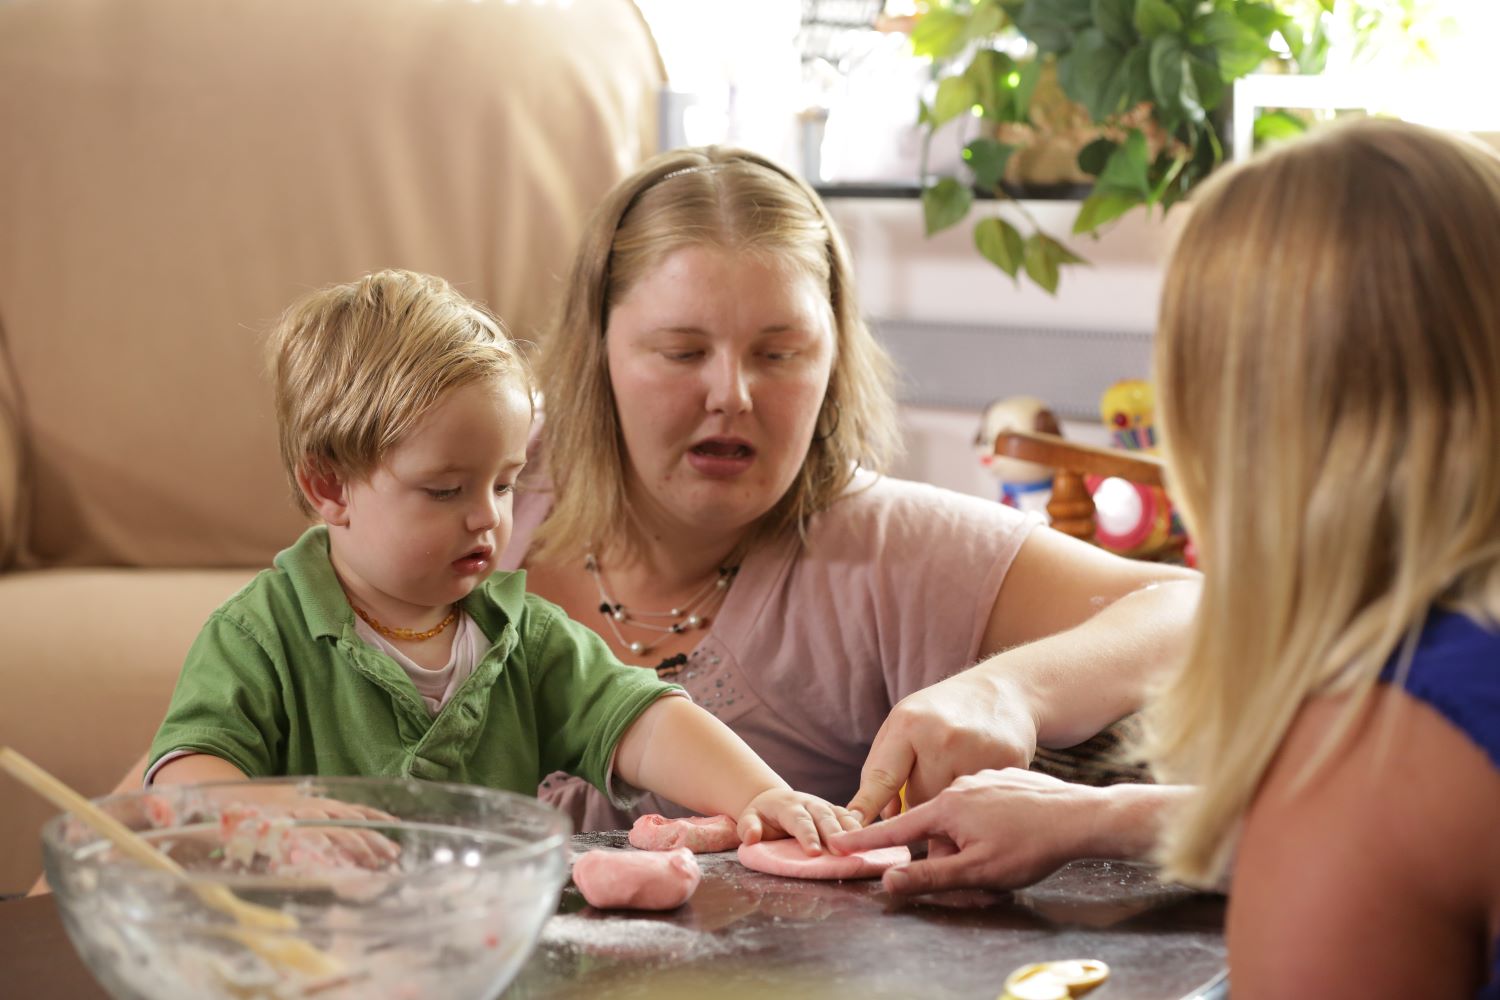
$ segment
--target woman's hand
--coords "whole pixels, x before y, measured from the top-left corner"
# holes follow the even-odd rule
[[[823,854],[823,844],[834,835],[859,829],[860,821],[853,813],[815,796],[778,787],[766,790],[755,797],[738,816],[737,831],[743,843],[752,844],[766,838],[767,833],[780,833],[795,838],[809,855]]]
[[[1005,679],[972,669],[903,698],[893,709],[877,733],[861,772],[861,785],[848,808],[868,821],[878,815],[893,816],[900,806],[898,795],[904,784],[908,806],[927,802],[959,777],[990,769],[1028,766],[1036,750],[1038,726],[1021,692],[1013,689]]]
[[[1118,785],[1101,788],[1071,784],[1045,775],[1009,768],[960,778],[930,801],[892,819],[858,831],[836,834],[828,843],[837,854],[929,840],[929,858],[887,871],[883,885],[892,894],[910,895],[960,888],[1014,888],[1034,883],[1070,861],[1082,857],[1142,859],[1153,850],[1163,811],[1193,790],[1184,786]]]
[[[1178,661],[1202,585],[1191,570],[1126,560],[1054,532],[1037,530],[1019,552],[991,614],[980,651],[993,653],[978,665],[900,700],[877,734],[861,776],[861,787],[849,806],[867,820],[894,812],[897,792],[905,785],[908,805],[931,799],[955,777],[984,769],[1028,766],[1038,745],[1059,749],[1077,745],[1141,706],[1152,679]]]

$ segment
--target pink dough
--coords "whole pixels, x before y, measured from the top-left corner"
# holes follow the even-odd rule
[[[851,879],[878,878],[889,868],[909,862],[911,858],[909,849],[904,846],[882,848],[856,852],[846,855],[827,854],[815,856],[808,855],[796,840],[788,838],[742,845],[738,850],[738,859],[742,865],[753,870],[786,877],[808,879]]]
[[[701,871],[691,851],[682,847],[668,852],[590,850],[575,860],[572,872],[573,881],[589,904],[602,909],[666,910],[682,905],[695,891],[701,879]]]
[[[663,851],[685,846],[694,853],[711,853],[732,849],[740,844],[735,818],[725,815],[676,819],[668,819],[658,814],[647,814],[637,819],[629,833],[629,844],[642,850]]]

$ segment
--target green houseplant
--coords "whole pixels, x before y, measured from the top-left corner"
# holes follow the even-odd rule
[[[1060,267],[1083,260],[1035,224],[1017,198],[1014,166],[1060,135],[1076,146],[1067,154],[1077,165],[1074,179],[1090,185],[1073,226],[1073,234],[1090,234],[1139,205],[1170,208],[1223,161],[1227,98],[1232,82],[1275,58],[1289,71],[1318,69],[1326,47],[1316,16],[1306,32],[1291,14],[1252,0],[930,0],[911,30],[914,52],[932,59],[938,82],[934,98],[920,107],[919,121],[925,130],[922,203],[928,236],[961,222],[972,211],[976,189],[1013,204],[1031,230],[1025,234],[997,210],[986,212],[973,228],[978,252],[1018,282],[1021,271],[1049,293],[1057,289]],[[926,152],[939,129],[966,114],[979,118],[979,135],[963,146],[961,176],[928,177]],[[1320,11],[1331,11],[1333,0],[1316,0]]]

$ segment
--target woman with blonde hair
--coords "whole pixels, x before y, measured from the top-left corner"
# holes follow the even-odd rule
[[[1029,763],[1038,748],[1078,745],[1137,708],[1152,672],[1180,652],[1199,583],[1192,571],[1125,560],[1050,530],[1033,517],[985,500],[881,476],[897,437],[890,362],[860,318],[843,240],[813,190],[768,160],[740,150],[709,148],[664,153],[612,190],[585,230],[560,320],[544,345],[539,369],[546,417],[516,508],[516,532],[500,566],[528,570],[528,587],[596,629],[622,659],[671,677],[734,729],[795,787],[850,804],[868,820],[892,807],[904,785],[909,803],[930,797],[961,773]],[[622,813],[578,783],[560,779],[542,790],[586,829],[617,829],[642,812],[681,813],[673,804],[648,798],[634,813]],[[1078,854],[1083,844],[1058,829],[1005,877],[1027,882]],[[1119,792],[1110,828],[1132,837],[1154,809],[1157,790]],[[1019,773],[1024,792],[1067,798],[1076,789],[1044,775]],[[1117,841],[1090,845],[1111,854],[1126,849]]]
[[[1198,193],[1167,272],[1156,348],[1159,410],[1174,491],[1198,547],[1204,589],[1183,666],[1148,710],[1148,750],[1163,777],[1196,784],[1166,826],[1162,851],[1166,875],[1209,886],[1231,878],[1228,941],[1233,995],[1240,998],[1500,997],[1500,456],[1500,158],[1476,144],[1401,122],[1369,120],[1338,126],[1217,176]],[[961,850],[935,862],[943,884],[981,883],[989,838],[982,820],[1001,813],[1005,797],[1000,774],[964,780],[895,823],[832,838],[837,851],[928,833],[953,839]]]
[[[1166,278],[1156,372],[1169,466],[1205,571],[1203,598],[1184,669],[1152,708],[1151,750],[1164,774],[1202,786],[1164,844],[1168,873],[1209,884],[1234,867],[1228,934],[1235,997],[1500,995],[1500,633],[1500,158],[1480,146],[1406,123],[1370,120],[1328,130],[1217,179],[1198,197]]]

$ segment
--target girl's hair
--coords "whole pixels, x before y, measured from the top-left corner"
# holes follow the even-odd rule
[[[1476,144],[1402,122],[1370,119],[1339,125],[1215,177],[1200,190],[1174,253],[1164,286],[1156,357],[1161,422],[1173,490],[1200,553],[1205,586],[1183,669],[1151,709],[1147,751],[1165,779],[1197,781],[1202,791],[1167,837],[1163,858],[1173,877],[1208,883],[1224,872],[1238,824],[1302,703],[1321,694],[1349,694],[1341,724],[1296,778],[1306,782],[1348,732],[1390,657],[1408,655],[1431,604],[1443,604],[1493,623],[1500,608],[1500,295],[1500,158]]]
[[[299,508],[309,515],[315,514],[295,480],[298,469],[312,469],[352,481],[366,477],[448,390],[486,379],[517,379],[530,397],[534,382],[524,359],[495,317],[457,292],[443,279],[401,270],[387,270],[318,291],[289,307],[269,336],[269,352],[282,461]]]
[[[806,184],[766,159],[739,149],[708,147],[674,151],[656,157],[609,192],[587,225],[576,255],[561,312],[544,345],[539,374],[546,417],[546,456],[557,502],[536,536],[537,551],[563,555],[596,543],[607,549],[631,548],[638,538],[625,493],[625,456],[608,368],[604,336],[612,306],[675,251],[699,247],[750,255],[813,277],[825,286],[835,334],[835,357],[815,436],[793,485],[756,526],[758,538],[805,527],[808,518],[831,505],[851,481],[856,465],[883,471],[898,441],[889,359],[863,322],[856,304],[847,250],[824,205]]]

